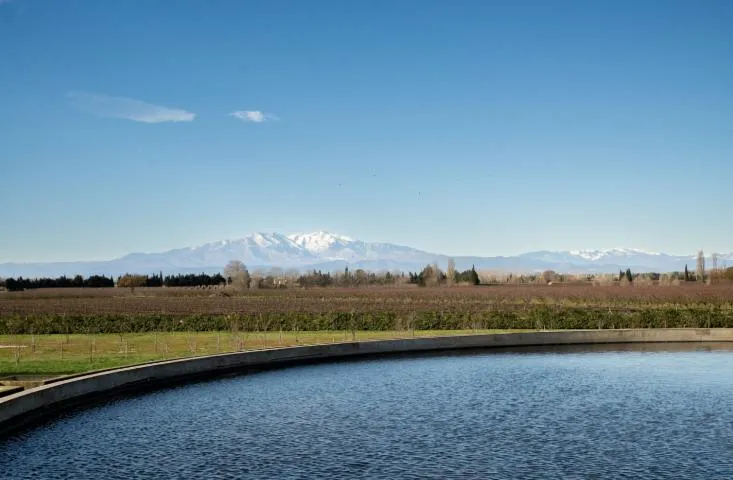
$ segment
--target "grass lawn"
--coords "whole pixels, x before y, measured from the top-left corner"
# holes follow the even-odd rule
[[[413,333],[404,331],[357,331],[354,336],[351,331],[247,332],[234,333],[228,332],[130,333],[126,334],[14,335],[0,335],[0,378],[15,375],[42,375],[69,374],[160,360],[238,351],[299,345],[383,339],[406,338],[412,337]],[[414,335],[418,337],[480,333],[512,333],[520,330],[434,330],[430,331],[415,331]]]

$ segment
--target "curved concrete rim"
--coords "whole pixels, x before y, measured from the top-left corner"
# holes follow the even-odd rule
[[[259,369],[278,368],[291,365],[369,356],[381,356],[404,353],[448,350],[565,345],[703,342],[733,342],[733,328],[577,330],[517,333],[483,334],[410,338],[289,347],[179,359],[149,363],[80,375],[0,398],[0,438],[16,430],[57,414],[61,411],[107,396],[127,391],[152,389],[190,380],[214,377],[233,372],[242,373]]]

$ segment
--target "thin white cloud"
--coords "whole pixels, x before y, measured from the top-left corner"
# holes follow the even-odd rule
[[[71,100],[72,105],[79,109],[101,117],[128,119],[133,121],[145,123],[181,122],[189,122],[195,120],[196,114],[180,109],[151,104],[135,99],[84,92],[72,92],[67,95]]]
[[[241,110],[230,113],[229,115],[238,119],[249,122],[260,123],[267,121],[277,120],[276,116],[269,114],[265,114],[264,112],[256,110]]]

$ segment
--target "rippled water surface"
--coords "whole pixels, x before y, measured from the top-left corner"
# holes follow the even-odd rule
[[[417,478],[676,478],[733,479],[733,351],[642,351],[498,353],[401,358],[298,367],[189,385],[130,398],[121,399],[66,415],[54,422],[0,442],[0,478],[134,478]]]

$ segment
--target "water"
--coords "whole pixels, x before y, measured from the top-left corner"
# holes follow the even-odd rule
[[[250,478],[257,479],[320,478],[525,478],[617,478],[640,479],[665,478],[733,479],[733,352],[728,350],[694,351],[599,351],[578,349],[536,352],[428,356],[306,366],[194,384],[134,397],[118,399],[64,416],[51,423],[0,442],[0,477],[5,478],[102,478],[106,479],[189,478]]]

